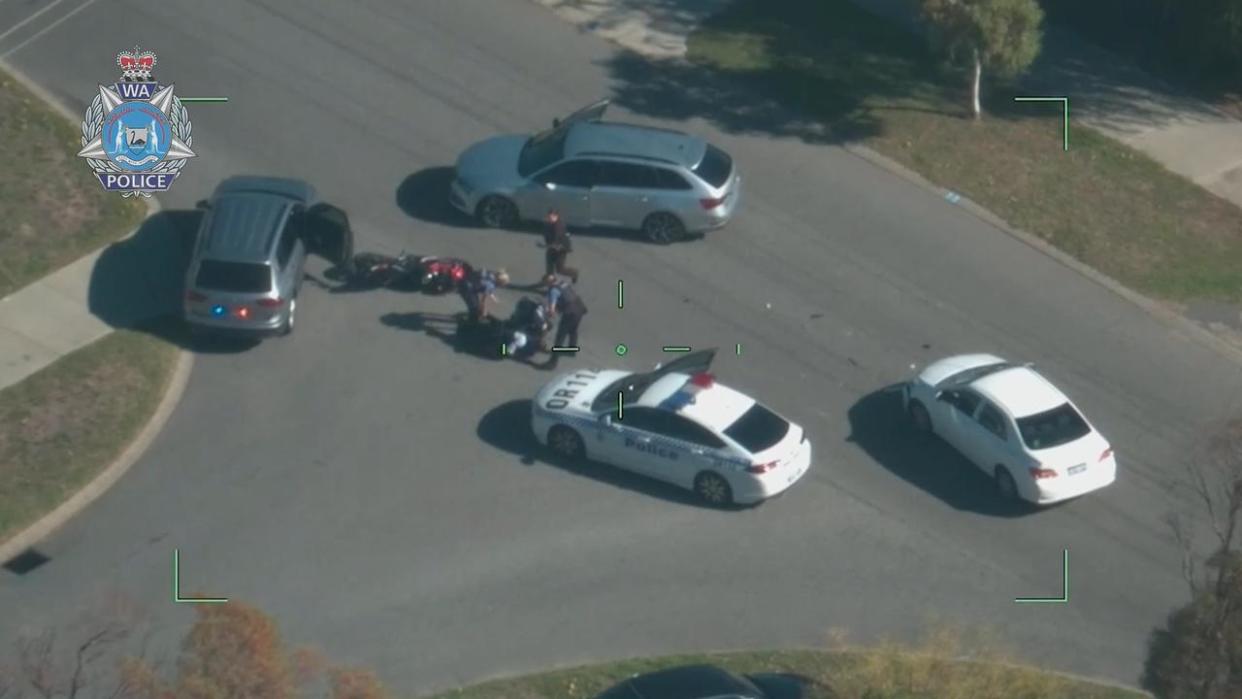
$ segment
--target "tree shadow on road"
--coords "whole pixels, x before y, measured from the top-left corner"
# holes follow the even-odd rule
[[[256,339],[236,337],[194,337],[181,319],[185,275],[189,265],[201,216],[199,211],[173,210],[160,212],[148,218],[133,236],[113,244],[103,250],[92,270],[87,293],[88,307],[91,313],[112,327],[145,331],[181,348],[200,353],[233,353],[247,350],[258,344]]]
[[[708,508],[688,491],[594,461],[572,463],[553,454],[535,440],[530,427],[531,401],[526,399],[508,401],[491,410],[480,420],[476,433],[480,440],[502,451],[519,457],[521,463],[527,466],[545,464],[569,473],[610,486],[649,497],[657,498],[680,505]]]
[[[859,446],[878,464],[910,484],[938,498],[955,509],[999,518],[1013,518],[1027,515],[1033,510],[1025,504],[1008,504],[999,499],[990,479],[945,443],[935,438],[921,439],[907,427],[898,385],[867,394],[849,409],[848,414],[851,430],[849,441]]]

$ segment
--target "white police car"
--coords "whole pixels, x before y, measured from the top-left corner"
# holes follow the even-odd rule
[[[803,429],[739,392],[719,384],[707,373],[716,350],[705,350],[687,355],[645,374],[614,370],[578,370],[554,379],[538,392],[532,405],[532,428],[538,441],[563,457],[604,462],[692,490],[708,504],[719,505],[756,503],[781,493],[800,479],[810,467],[812,449]]]

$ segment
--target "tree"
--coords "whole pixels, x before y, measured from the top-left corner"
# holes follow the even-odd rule
[[[1234,422],[1209,443],[1205,459],[1189,468],[1189,485],[1195,501],[1201,506],[1211,534],[1211,549],[1205,554],[1199,553],[1194,543],[1197,536],[1183,517],[1172,515],[1168,520],[1182,551],[1182,573],[1190,589],[1191,602],[1171,614],[1165,628],[1156,630],[1151,637],[1144,683],[1162,699],[1233,699],[1242,695],[1242,551],[1239,547],[1242,536],[1242,421]]]
[[[932,27],[931,37],[935,46],[943,51],[953,60],[968,58],[973,74],[971,96],[972,114],[977,120],[981,115],[980,93],[984,70],[999,78],[1012,78],[1024,72],[1038,56],[1042,40],[1043,11],[1036,0],[923,0],[923,15]]]
[[[93,699],[292,699],[304,697],[327,697],[331,699],[387,699],[389,695],[377,679],[367,670],[329,666],[319,653],[305,649],[287,650],[274,620],[253,607],[232,601],[224,604],[199,605],[197,620],[184,639],[172,678],[167,678],[160,667],[145,659],[145,653],[126,653],[121,643],[134,634],[124,623],[90,624],[82,640],[73,643],[71,653],[61,653],[54,635],[48,631],[20,642],[16,674],[0,666],[0,699]]]

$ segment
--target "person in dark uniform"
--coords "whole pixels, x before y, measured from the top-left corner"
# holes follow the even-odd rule
[[[578,335],[581,322],[588,310],[584,302],[570,283],[563,280],[559,280],[552,274],[544,278],[548,288],[545,302],[548,318],[559,318],[549,366],[555,366],[559,360],[559,353],[554,350],[558,347],[578,347]]]
[[[550,209],[547,215],[547,226],[544,233],[545,253],[545,275],[559,274],[570,277],[574,283],[578,282],[579,274],[578,270],[567,266],[567,259],[572,250],[572,240],[566,226],[559,213],[556,209]]]

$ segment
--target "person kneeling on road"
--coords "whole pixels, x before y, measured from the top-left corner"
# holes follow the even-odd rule
[[[523,298],[518,302],[518,306],[507,324],[507,338],[505,348],[506,355],[519,359],[527,359],[542,347],[543,338],[549,328],[546,311],[543,305],[527,298]]]

